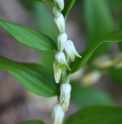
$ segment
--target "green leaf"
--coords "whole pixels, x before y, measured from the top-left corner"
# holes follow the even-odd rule
[[[54,4],[53,0],[36,0],[42,2],[43,2],[52,7],[54,6]]]
[[[121,10],[121,15],[119,21],[119,28],[122,29],[122,12]],[[118,45],[120,51],[122,52],[122,42],[119,42]]]
[[[32,16],[35,21],[36,23],[37,21],[38,28],[40,32],[46,35],[52,39],[56,42],[57,40],[57,35],[56,37],[57,33],[56,28],[54,22],[54,18],[51,11],[50,12],[50,8],[43,2],[36,2],[33,0],[29,1],[31,0],[26,0],[22,1],[24,6],[28,11],[29,9],[29,12]],[[54,60],[54,51],[48,50],[50,51],[40,51],[38,55],[39,59],[39,60],[44,67],[52,73],[53,73],[53,69],[52,65]]]
[[[52,40],[48,37],[47,36],[36,31],[32,29],[28,28],[27,27],[12,23],[4,20],[0,20],[0,26],[3,28],[9,33],[17,40],[22,43],[28,46],[38,50],[52,50],[56,49],[56,46],[53,40]]]
[[[103,43],[108,42],[117,42],[122,41],[122,30],[117,30],[115,31],[114,31],[110,33],[103,38],[102,38],[96,42],[95,42],[84,51],[80,54],[82,57],[83,58],[76,58],[76,60],[70,64],[71,71],[68,73],[72,73],[75,72],[83,66],[88,60],[96,49],[97,47]]]
[[[82,85],[75,82],[72,82],[74,83],[70,83],[72,84],[72,88],[71,97],[72,101],[78,105],[82,106],[82,107],[86,106],[99,105],[105,105],[110,106],[114,105],[114,101],[112,99],[107,93],[103,91],[98,88],[90,87],[83,87]]]
[[[93,106],[95,107],[90,107],[84,108],[74,114],[68,118],[68,119],[65,124],[121,124],[122,122],[122,108],[116,107],[107,107]]]
[[[46,4],[39,2],[37,2],[33,4],[33,9],[34,7],[32,15],[36,22],[37,22],[38,28],[40,32],[46,35],[52,39],[53,39],[55,43],[57,39],[57,32],[56,27],[54,23],[54,18],[51,11],[50,11],[49,7],[45,5]]]
[[[36,120],[30,120],[32,121],[21,122],[17,124],[45,124],[43,122]]]
[[[105,0],[100,1],[102,0],[91,0],[93,1],[88,0],[84,0],[84,12],[85,20],[86,28],[88,35],[88,45],[90,45],[95,41],[99,39],[109,33],[113,30],[114,24],[112,19],[111,14],[109,10],[109,6],[108,8],[107,3]]]
[[[65,3],[65,7],[62,13],[63,13],[64,17],[65,18],[66,18],[74,4],[76,0],[67,0],[66,5]]]
[[[36,64],[31,64],[16,62],[5,58],[1,56],[0,57],[0,69],[5,70],[9,72],[24,86],[29,90],[34,93],[38,95],[46,97],[50,97],[54,96],[58,94],[58,87],[54,80],[53,75],[50,74],[45,68],[40,65]]]
[[[84,10],[85,22],[87,34],[88,41],[87,45],[90,46],[95,42],[99,41],[97,40],[99,39],[112,31],[113,31],[114,27],[114,25],[112,17],[110,12],[109,7],[107,4],[106,0],[84,0]],[[92,55],[92,59],[97,56],[101,55],[107,52],[108,48],[108,43],[104,44],[102,44],[100,48],[96,50],[96,52]]]
[[[110,71],[108,71],[110,76],[113,80],[114,81],[117,83],[122,85],[122,76],[121,78],[122,74],[122,68],[118,69],[120,68],[115,68],[113,67],[108,70]]]
[[[120,51],[122,52],[122,42],[119,42],[118,45]]]
[[[38,0],[40,1],[49,2],[53,2],[53,0]]]
[[[39,31],[44,34],[45,34],[51,38],[56,42],[57,42],[57,34],[54,22],[54,18],[48,6],[47,6],[43,3],[35,2],[37,3],[33,4],[34,8],[32,15],[33,13],[33,17],[36,21],[38,25]],[[52,73],[53,73],[53,67],[52,67],[54,59],[54,53],[55,55],[54,51],[40,51],[39,57],[40,59],[41,64]]]

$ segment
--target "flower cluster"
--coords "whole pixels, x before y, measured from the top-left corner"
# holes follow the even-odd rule
[[[68,64],[68,60],[74,61],[75,57],[75,56],[80,57],[81,57],[76,50],[74,45],[72,41],[70,40],[68,40],[67,34],[65,32],[65,20],[63,14],[61,12],[64,8],[64,0],[54,0],[54,5],[55,5],[52,10],[53,10],[54,17],[54,21],[57,27],[58,32],[57,41],[58,46],[58,50],[55,56],[55,60],[53,64],[54,74],[55,79],[56,83],[59,83],[61,75],[62,72],[65,67],[67,69],[70,70],[70,68]],[[65,51],[66,55],[66,58],[64,52],[62,51]]]
[[[54,17],[54,22],[57,28],[58,32],[57,41],[57,45],[58,49],[55,54],[55,59],[53,63],[54,75],[54,76],[56,83],[58,83],[60,82],[60,78],[63,70],[66,69],[70,71],[71,70],[68,64],[69,59],[70,60],[73,61],[75,60],[75,56],[80,57],[81,57],[76,50],[74,45],[72,41],[67,39],[69,38],[68,37],[65,31],[65,19],[62,13],[61,12],[64,8],[64,0],[53,0],[54,4],[54,6],[52,8],[53,13]],[[69,76],[66,81],[67,82],[63,82],[60,87],[60,94],[59,103],[54,106],[52,116],[53,120],[53,124],[62,124],[65,112],[66,111],[68,110],[70,98],[71,86],[69,83]]]

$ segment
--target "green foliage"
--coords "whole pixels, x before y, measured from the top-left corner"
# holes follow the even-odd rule
[[[72,87],[71,98],[76,104],[84,107],[85,106],[100,105],[105,105],[109,106],[114,105],[114,103],[110,96],[108,94],[101,90],[97,88],[91,87],[83,87],[82,85],[75,82],[76,83],[72,83]]]
[[[21,122],[17,124],[45,124],[43,122],[36,120],[30,120],[32,121]]]
[[[66,18],[74,4],[76,0],[67,0],[66,5],[65,3],[65,7],[62,13],[63,13],[64,17],[65,18]]]
[[[54,40],[55,43],[57,39],[56,37],[58,36],[56,36],[57,34],[54,22],[53,16],[51,11],[47,5],[46,7],[46,4],[39,2],[34,2],[32,6],[33,6],[34,10],[33,8],[33,12],[32,15],[35,20],[36,23],[38,27],[38,30],[43,34],[44,34]]]
[[[122,42],[120,42],[118,43],[119,49],[122,53]]]
[[[114,29],[114,25],[113,20],[111,16],[111,14],[109,10],[109,8],[107,4],[106,0],[84,0],[84,15],[86,28],[87,36],[87,45],[88,47],[92,45],[93,43],[98,41],[101,38],[112,31]],[[106,44],[102,44],[99,48],[99,50],[98,48],[94,54],[93,52],[92,58],[88,61],[90,62],[90,60],[91,60],[95,57],[106,53],[108,49],[108,43],[104,43]]]
[[[52,50],[56,49],[56,45],[55,45],[54,41],[45,35],[38,32],[32,29],[28,28],[27,27],[12,23],[7,21],[1,20],[0,21],[0,26],[2,27],[16,39],[18,39],[16,40],[26,45],[35,49],[42,50]]]
[[[116,107],[106,107],[97,106],[93,107],[90,107],[84,108],[74,114],[70,117],[68,119],[65,124],[121,124],[122,122],[122,108]]]
[[[108,42],[117,42],[122,41],[122,30],[117,30],[115,31],[114,31],[110,33],[96,42],[95,42],[85,50],[85,51],[80,54],[82,57],[83,58],[76,58],[76,60],[72,63],[70,65],[71,70],[70,73],[71,73],[75,72],[83,66],[88,60],[96,49],[97,47],[103,43]]]
[[[33,13],[33,15],[32,15],[35,20],[37,23],[39,31],[44,34],[48,36],[56,42],[57,41],[56,34],[57,36],[56,29],[54,23],[52,14],[49,8],[50,7],[48,7],[43,3],[39,2],[41,3],[38,2],[34,4],[33,3],[34,8]],[[52,73],[53,73],[53,67],[52,67],[54,59],[54,51],[40,51],[39,56],[40,61],[42,65]]]
[[[43,2],[50,6],[51,7],[54,5],[53,0],[36,0],[42,2]]]
[[[119,22],[120,20],[119,25],[119,29],[122,29],[122,9],[121,11],[121,16]],[[122,52],[122,42],[119,42],[118,45],[120,51]]]
[[[114,81],[117,83],[122,85],[122,68],[118,68],[120,69],[116,68],[113,67],[108,70],[110,71],[108,71],[110,76],[113,80]]]
[[[112,18],[108,7],[105,0],[91,0],[93,1],[88,0],[84,0],[84,12],[86,27],[87,32],[88,36],[88,46],[95,42],[96,41],[104,36],[108,33],[110,33],[110,31],[112,31],[114,26]]]
[[[44,34],[52,39],[56,42],[57,41],[56,34],[57,36],[56,29],[54,23],[52,12],[51,12],[49,7],[44,3],[40,2],[37,2],[33,1],[31,5],[30,2],[30,0],[25,0],[24,3],[24,5],[29,12],[30,14],[31,12],[32,17],[35,21],[37,25],[39,31],[43,34]],[[53,64],[54,58],[54,51],[50,51],[52,50],[48,51],[40,51],[39,54],[39,60],[44,67],[52,73],[53,73],[52,62]],[[28,8],[27,4],[28,5],[30,4],[30,6],[29,7],[32,8],[34,8],[30,10],[29,8],[28,10]]]
[[[38,95],[46,97],[50,97],[54,96],[58,94],[58,87],[55,82],[53,77],[54,76],[50,74],[45,68],[40,65],[36,64],[31,64],[16,62],[12,61],[1,56],[0,57],[0,69],[5,70],[9,72],[24,86],[29,90],[34,93]]]

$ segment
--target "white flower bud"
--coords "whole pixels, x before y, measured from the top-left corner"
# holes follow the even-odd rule
[[[55,17],[58,18],[60,16],[60,12],[58,8],[54,6],[52,10]]]
[[[67,40],[67,34],[65,33],[63,33],[59,35],[58,38],[58,48],[60,51],[64,51],[63,50],[65,46],[65,44]]]
[[[55,58],[59,64],[62,64],[67,63],[65,55],[63,52],[58,52],[55,54]]]
[[[103,56],[98,58],[94,60],[94,65],[99,68],[107,68],[112,66],[116,63],[113,61],[112,61],[110,56],[106,55]]]
[[[64,33],[65,31],[65,20],[62,14],[60,14],[58,18],[54,18],[54,22],[55,22],[60,33]]]
[[[62,124],[65,113],[64,112],[61,105],[60,104],[56,104],[53,109],[52,116],[53,124]]]
[[[54,1],[58,6],[60,9],[61,10],[65,9],[64,8],[64,0],[54,0]]]
[[[67,63],[65,55],[63,52],[57,52],[55,55],[55,60],[53,64],[54,74],[55,79],[56,83],[59,83],[60,78],[61,74],[61,71],[65,68],[69,70],[70,70],[70,68],[68,64]]]
[[[97,83],[101,76],[101,72],[99,71],[95,70],[93,71],[88,73],[82,76],[81,83],[85,86],[89,86],[94,84]]]
[[[62,84],[60,88],[61,93],[60,96],[60,103],[62,104],[64,112],[65,111],[67,111],[68,110],[70,98],[71,86],[69,83],[65,83],[67,84]]]
[[[65,45],[65,50],[67,57],[67,59],[71,59],[73,62],[75,60],[75,56],[82,58],[81,57],[76,50],[74,45],[72,41],[70,40],[68,40]]]

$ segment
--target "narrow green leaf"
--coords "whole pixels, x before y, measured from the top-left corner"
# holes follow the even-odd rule
[[[55,43],[57,39],[57,32],[54,22],[54,18],[51,11],[50,11],[49,7],[45,5],[46,4],[39,2],[37,2],[33,4],[33,9],[34,7],[32,15],[33,17],[37,23],[39,31],[44,34],[48,36],[49,37],[54,40]]]
[[[53,2],[53,0],[38,0],[40,1],[49,2]]]
[[[50,97],[54,96],[58,94],[58,87],[54,80],[53,75],[50,74],[45,68],[40,65],[36,64],[31,64],[23,63],[12,61],[1,56],[0,57],[0,68],[1,70],[5,70],[9,72],[24,86],[29,90],[34,93],[38,95],[46,97]]]
[[[119,29],[122,29],[122,9],[121,11],[121,16],[119,20]],[[118,45],[120,51],[122,52],[122,42],[119,42]]]
[[[32,1],[32,3],[30,4],[31,1],[30,0],[27,0],[23,1],[24,7],[29,10],[29,12],[33,17],[37,23],[39,31],[44,34],[48,36],[56,42],[57,40],[57,35],[56,37],[57,33],[56,28],[54,22],[54,18],[51,11],[50,10],[50,9],[45,3],[41,2],[36,2],[33,0]],[[39,55],[39,60],[44,67],[52,73],[53,73],[53,67],[52,67],[54,59],[54,51],[50,51],[52,50],[48,51],[40,51],[38,57]],[[28,9],[29,7],[31,9]]]
[[[28,121],[17,123],[20,124],[44,124],[44,123],[38,120],[30,120],[32,121]]]
[[[115,30],[117,31],[112,31],[114,32],[110,33],[103,38],[102,38],[96,42],[95,42],[84,51],[80,54],[82,57],[83,58],[76,58],[76,60],[70,64],[71,71],[68,73],[72,73],[75,72],[83,66],[88,60],[96,49],[97,47],[103,43],[108,42],[118,42],[122,41],[122,30]]]
[[[109,33],[113,30],[114,25],[113,20],[111,16],[111,14],[109,10],[109,6],[108,8],[107,3],[105,0],[100,1],[102,0],[84,0],[84,12],[85,20],[86,28],[88,36],[87,39],[88,37],[88,45],[90,45],[97,40]]]
[[[52,7],[54,6],[54,4],[53,0],[36,0],[42,2],[43,2]]]
[[[121,85],[122,85],[122,76],[121,78],[122,74],[122,68],[118,69],[118,68],[111,67],[113,68],[110,68],[108,72],[110,76],[113,80],[113,82],[114,80],[116,84],[117,83]]]
[[[15,39],[24,44],[35,49],[42,50],[52,50],[56,49],[56,45],[55,45],[54,41],[45,35],[38,32],[32,29],[28,28],[27,27],[12,23],[4,20],[0,20],[0,26],[3,28],[15,38]]]
[[[33,12],[33,16],[36,21],[38,25],[39,31],[44,34],[45,34],[51,38],[56,42],[57,42],[57,34],[54,22],[54,18],[49,8],[50,7],[48,7],[43,3],[39,2],[41,3],[38,2],[34,4],[33,3],[34,8]],[[40,51],[39,57],[40,59],[41,64],[52,73],[53,73],[53,67],[52,67],[54,59],[54,51]]]
[[[122,52],[122,42],[119,42],[118,45],[120,51]]]
[[[65,7],[62,13],[63,13],[64,17],[65,18],[66,18],[74,4],[76,0],[67,0]]]
[[[84,11],[85,21],[87,36],[87,42],[88,40],[87,44],[88,46],[92,45],[95,41],[99,41],[97,40],[99,39],[112,31],[113,31],[114,27],[114,25],[112,17],[110,12],[109,7],[107,4],[106,0],[84,0]],[[94,57],[101,55],[107,52],[108,48],[108,43],[104,43],[106,44],[102,44],[100,48],[96,50],[97,51],[93,54],[91,59],[94,59]]]
[[[83,107],[86,106],[98,105],[102,105],[113,106],[114,105],[114,101],[112,99],[108,94],[101,90],[97,88],[91,87],[83,87],[82,85],[75,82],[72,82],[74,83],[70,83],[72,84],[72,88],[71,97],[72,101],[78,105]]]
[[[122,108],[116,107],[105,107],[95,106],[97,107],[93,106],[95,107],[90,107],[84,108],[74,114],[73,115],[69,117],[65,124],[121,124],[122,122]]]

